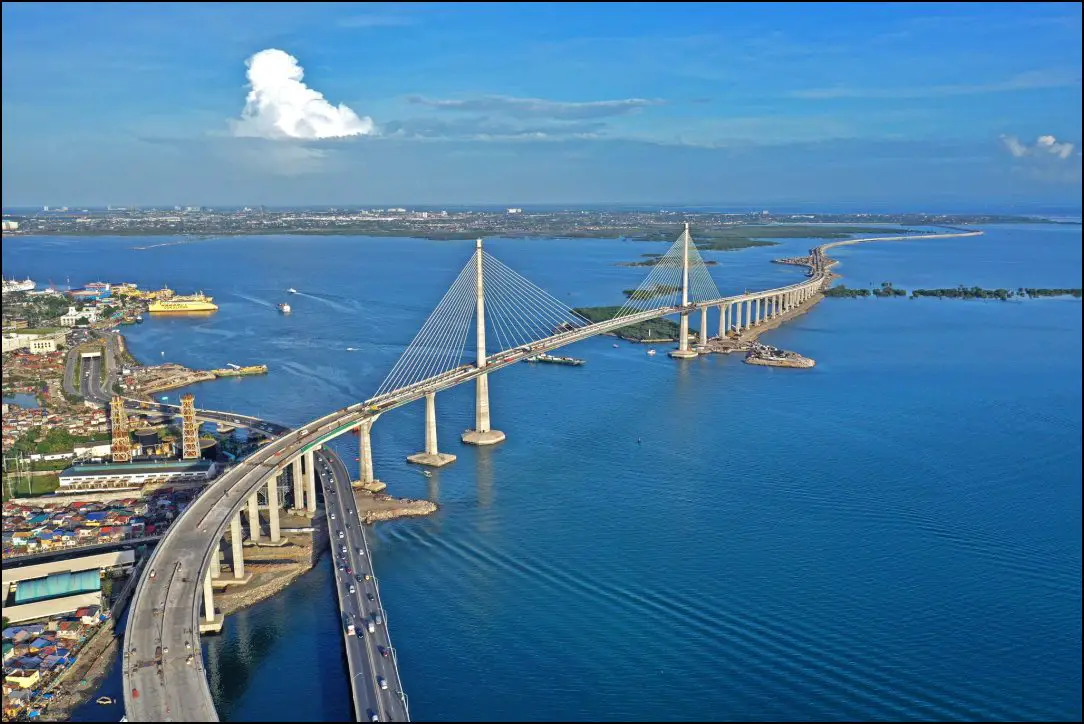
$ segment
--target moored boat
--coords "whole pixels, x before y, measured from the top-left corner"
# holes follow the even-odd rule
[[[556,356],[545,354],[539,354],[534,356],[526,358],[526,362],[537,362],[575,366],[579,366],[585,364],[585,360],[571,357]]]

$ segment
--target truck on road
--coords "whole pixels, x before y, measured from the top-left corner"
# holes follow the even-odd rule
[[[342,616],[344,625],[344,629],[347,635],[351,636],[355,636],[356,634],[355,624],[354,623],[348,614],[344,613]]]

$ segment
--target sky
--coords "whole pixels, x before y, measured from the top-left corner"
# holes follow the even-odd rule
[[[2,3],[2,203],[5,208],[40,205],[505,205],[678,204],[762,208],[855,207],[883,210],[957,209],[963,211],[1042,205],[1081,206],[1081,5],[1077,3],[846,4],[574,3],[46,3]]]

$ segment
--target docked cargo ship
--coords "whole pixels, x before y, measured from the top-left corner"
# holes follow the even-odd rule
[[[2,284],[2,293],[5,294],[13,292],[25,292],[34,290],[36,287],[36,282],[28,278],[21,281],[13,279],[3,279]]]
[[[157,299],[150,304],[147,310],[151,313],[176,313],[199,312],[215,312],[219,307],[213,303],[213,298],[205,295],[201,292],[193,295],[177,296],[167,299]]]
[[[227,363],[227,368],[210,370],[218,377],[246,376],[251,375],[266,374],[268,370],[266,365],[259,365],[239,366],[231,363]]]
[[[538,362],[574,366],[579,366],[585,364],[585,360],[571,357],[547,355],[543,353],[527,358],[526,362]]]

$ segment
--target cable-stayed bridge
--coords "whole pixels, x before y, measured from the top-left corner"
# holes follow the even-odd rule
[[[425,449],[409,459],[422,465],[443,466],[456,458],[438,450],[435,401],[437,392],[474,380],[476,386],[475,425],[461,436],[466,444],[492,445],[506,438],[491,426],[487,375],[523,359],[634,324],[673,315],[679,316],[679,341],[672,358],[693,358],[708,339],[709,309],[719,313],[719,335],[734,336],[782,315],[800,312],[831,280],[827,250],[836,246],[863,242],[978,235],[982,232],[877,237],[828,243],[811,250],[806,279],[774,289],[722,298],[685,225],[685,229],[612,318],[592,323],[485,251],[479,239],[474,253],[372,397],[326,415],[297,430],[283,434],[212,482],[173,525],[147,561],[131,605],[124,645],[125,710],[130,721],[218,721],[202,662],[198,633],[222,627],[213,601],[213,574],[218,570],[219,542],[229,527],[235,567],[243,562],[241,512],[247,504],[251,521],[258,494],[266,488],[268,501],[278,501],[277,487],[284,474],[293,478],[296,501],[307,498],[308,511],[315,512],[317,475],[327,487],[341,483],[321,461],[321,448],[337,436],[356,430],[360,437],[359,484],[374,483],[370,431],[380,415],[422,398],[426,400]],[[401,688],[394,694],[377,685],[383,673],[399,674],[382,663],[376,640],[388,641],[386,629],[381,640],[364,633],[365,656],[350,654],[351,684],[357,721],[410,718]],[[698,345],[691,344],[688,316],[700,312]],[[358,604],[339,590],[343,615]],[[351,523],[359,531],[362,525],[354,512]],[[473,354],[468,350],[473,321]]]

